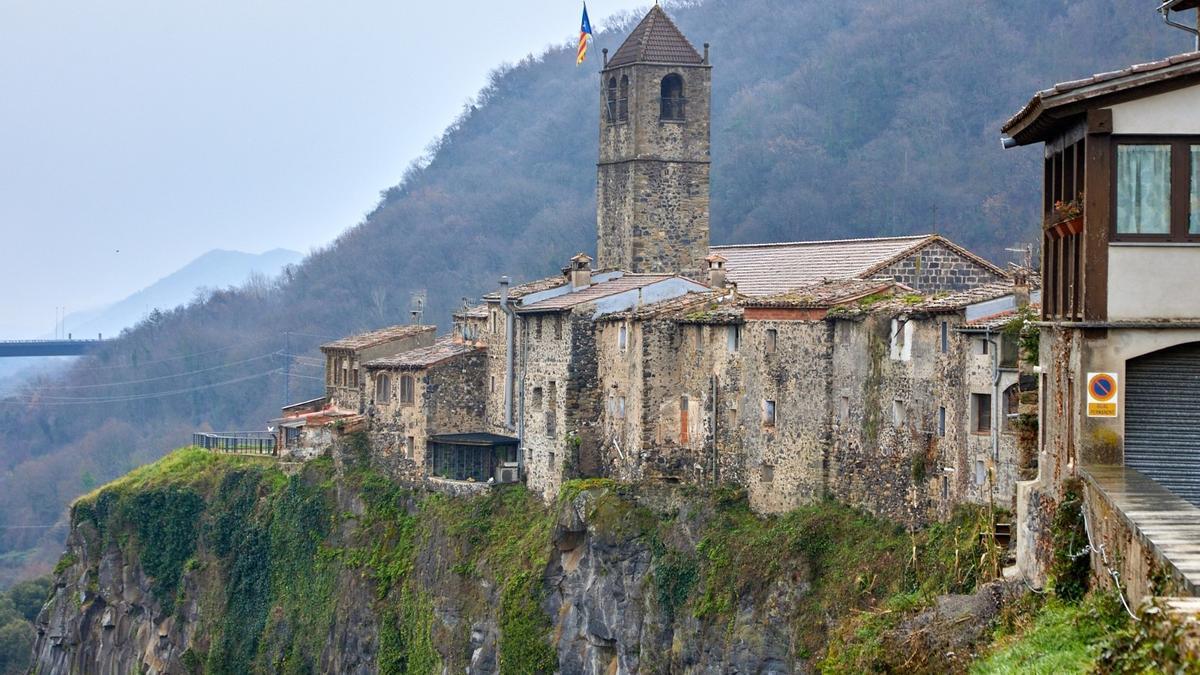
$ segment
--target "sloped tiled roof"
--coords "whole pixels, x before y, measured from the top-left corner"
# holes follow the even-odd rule
[[[357,350],[372,347],[395,340],[417,335],[426,332],[434,331],[437,327],[426,325],[397,325],[347,337],[322,345],[321,349]]]
[[[703,59],[662,8],[655,5],[635,28],[609,61],[607,67],[611,68],[636,63],[703,64]]]
[[[1078,115],[1095,104],[1092,100],[1125,93],[1131,90],[1172,80],[1180,80],[1180,86],[1192,81],[1200,81],[1200,52],[1191,52],[1148,63],[1136,65],[1121,70],[1097,74],[1086,78],[1060,83],[1049,89],[1037,92],[1025,106],[1002,126],[1002,132],[1009,135],[1021,145],[1043,141],[1068,118]]]
[[[406,370],[411,369],[422,369],[448,360],[461,355],[484,350],[472,343],[459,342],[450,337],[443,337],[432,345],[411,350],[392,356],[384,357],[372,360],[364,364],[367,369],[378,369],[382,368]]]
[[[882,293],[915,293],[913,289],[891,280],[874,279],[870,280],[854,280],[825,281],[791,290],[785,293],[748,299],[745,304],[749,307],[782,308],[827,308],[839,304]]]
[[[974,331],[989,330],[994,332],[1004,329],[1010,321],[1018,315],[1019,309],[1011,309],[984,317],[965,323],[962,328],[963,330]],[[1036,315],[1041,305],[1037,303],[1029,304],[1029,307]]]
[[[623,292],[640,288],[673,278],[675,275],[663,274],[627,274],[617,278],[594,284],[585,289],[556,296],[517,308],[520,313],[563,310]]]
[[[520,284],[510,287],[509,292],[510,299],[515,300],[531,294],[548,290],[565,285],[567,281],[563,274],[552,276]],[[499,291],[494,291],[486,294],[481,298],[485,301],[498,301],[500,297]]]
[[[456,319],[475,318],[488,318],[488,307],[485,303],[471,307],[462,309],[454,313],[453,317]]]
[[[878,265],[894,260],[930,240],[935,234],[898,237],[721,246],[711,247],[711,251],[726,258],[727,279],[736,283],[739,292],[753,296],[775,295],[828,280],[844,280],[857,278]]]

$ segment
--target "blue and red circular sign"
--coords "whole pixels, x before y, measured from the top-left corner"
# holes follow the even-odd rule
[[[1088,386],[1091,397],[1097,401],[1102,402],[1106,402],[1111,400],[1116,396],[1117,390],[1117,384],[1115,380],[1111,375],[1104,373],[1094,374],[1089,381]]]

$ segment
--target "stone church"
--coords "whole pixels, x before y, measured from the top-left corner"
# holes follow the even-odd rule
[[[352,429],[366,431],[375,464],[397,478],[456,493],[490,490],[496,484],[521,482],[551,500],[565,480],[584,477],[741,487],[759,512],[783,511],[830,495],[915,524],[945,514],[956,502],[1012,502],[1016,482],[1030,462],[1018,443],[1022,372],[1003,326],[1020,308],[1038,301],[1037,279],[1016,268],[1005,270],[938,235],[714,246],[710,243],[710,119],[712,66],[707,44],[696,50],[661,7],[655,5],[610,58],[606,49],[600,76],[596,259],[581,253],[565,264],[562,275],[515,284],[504,277],[497,288],[455,315],[453,330],[437,338],[433,327],[396,327],[327,344],[327,396],[285,409],[280,424],[280,453],[309,457]]]

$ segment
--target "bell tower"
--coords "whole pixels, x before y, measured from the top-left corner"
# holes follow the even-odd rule
[[[655,5],[609,60],[606,50],[601,79],[600,145],[597,181],[598,266],[638,273],[680,273],[695,279],[705,279],[709,249],[710,135],[711,70],[706,43],[702,57],[659,6]]]

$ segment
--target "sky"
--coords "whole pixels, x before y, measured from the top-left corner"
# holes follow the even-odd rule
[[[216,247],[255,252],[281,247],[305,252],[326,244],[374,207],[380,191],[398,183],[406,167],[449,124],[496,66],[577,38],[582,4],[577,0],[461,0],[457,2],[246,0],[0,0],[0,280],[8,292],[0,296],[0,339],[29,338],[53,333],[58,306],[72,312],[119,300]],[[648,0],[592,0],[588,12],[597,31],[612,14],[646,7]]]

